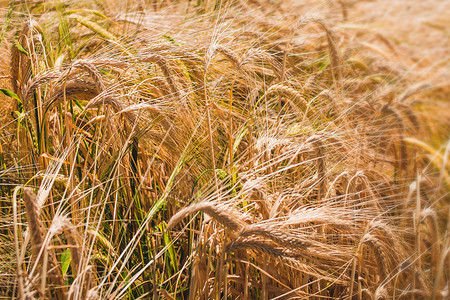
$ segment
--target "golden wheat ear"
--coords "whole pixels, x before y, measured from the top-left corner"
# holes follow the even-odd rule
[[[28,228],[31,240],[30,238],[33,251],[38,251],[42,245],[46,233],[42,222],[39,217],[39,210],[37,206],[36,196],[31,188],[23,188],[23,198],[26,210],[26,215],[28,223]]]
[[[342,71],[340,67],[340,63],[341,59],[339,53],[338,48],[336,44],[336,39],[335,34],[331,27],[323,18],[317,16],[313,16],[309,17],[304,17],[298,20],[298,27],[301,28],[307,25],[308,23],[313,22],[320,25],[326,34],[329,51],[331,65],[331,69],[333,77],[336,71],[337,73],[337,78],[334,79],[338,81],[337,87],[340,87],[342,82]]]
[[[196,204],[191,205],[181,210],[174,215],[170,220],[167,226],[168,230],[172,228],[187,216],[199,211],[203,211],[212,217],[216,221],[223,225],[225,227],[233,231],[238,231],[243,227],[242,214],[236,210],[224,205],[216,203],[208,202],[201,202]]]
[[[66,289],[63,278],[60,265],[58,263],[54,251],[48,249],[47,245],[44,242],[47,235],[47,231],[42,220],[41,219],[39,214],[40,210],[38,206],[36,196],[31,188],[23,188],[23,198],[25,206],[31,245],[35,266],[39,266],[40,272],[45,272],[45,276],[41,276],[41,288],[37,290],[39,295],[44,296],[46,293],[46,277],[48,277],[50,285],[51,291],[49,289],[48,293],[56,293],[60,299],[66,299]]]

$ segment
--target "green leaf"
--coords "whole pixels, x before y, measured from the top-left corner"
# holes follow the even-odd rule
[[[23,106],[22,102],[18,96],[18,95],[11,91],[7,89],[0,88],[0,92],[1,92],[5,95],[12,98],[16,99],[19,107],[19,111],[22,112],[23,108]]]
[[[226,179],[228,175],[227,172],[222,169],[218,169],[220,168],[216,169],[216,173],[220,180],[224,180]]]
[[[18,96],[18,95],[13,92],[6,89],[0,88],[0,91],[5,95],[9,97],[11,97],[19,101],[21,101]]]
[[[248,132],[248,125],[246,124],[241,130],[235,140],[233,145],[232,152],[233,156],[235,155],[242,140]]]
[[[70,248],[68,248],[61,254],[62,272],[63,277],[67,272],[70,265],[72,259],[71,254]]]
[[[163,222],[159,224],[159,227],[162,233],[163,233],[164,241],[165,246],[168,247],[168,250],[170,261],[175,272],[178,272],[178,267],[175,250],[173,245],[171,235],[170,237],[170,232],[166,231],[167,226],[166,222],[163,221]]]
[[[168,41],[177,46],[179,46],[178,44],[171,36],[167,35],[163,35],[163,38],[167,39]]]
[[[81,109],[84,110],[84,108],[80,102],[81,101],[75,100],[72,101]]]
[[[19,42],[15,41],[17,42],[14,42],[14,44],[18,49],[19,51],[27,56],[28,56],[28,53]]]
[[[326,58],[328,59],[326,59],[320,63],[319,68],[320,72],[321,71],[325,70],[330,63],[330,59]]]

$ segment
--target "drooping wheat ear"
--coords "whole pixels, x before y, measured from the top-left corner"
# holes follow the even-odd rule
[[[202,61],[195,53],[182,49],[171,44],[164,44],[165,48],[169,49],[171,54],[175,56],[183,62],[189,69],[192,74],[197,86],[197,90],[204,98],[204,90],[203,86],[204,82],[204,75],[203,75],[200,67],[203,63]],[[151,51],[155,51],[152,46]]]
[[[313,16],[311,17],[307,17],[301,18],[298,22],[298,27],[301,28],[305,26],[310,22],[314,22],[320,25],[326,33],[328,46],[330,54],[330,58],[333,77],[337,70],[337,80],[340,87],[342,80],[342,72],[340,68],[340,58],[336,44],[335,40],[336,41],[334,33],[328,24],[320,17]]]
[[[50,226],[48,230],[49,232],[50,237],[56,236],[61,234],[65,228],[66,228],[72,225],[68,217],[66,216],[61,215],[57,214],[58,215],[55,215]]]
[[[439,244],[440,237],[439,232],[439,228],[438,219],[435,211],[431,208],[426,208],[421,211],[422,217],[422,221],[427,227],[431,240],[430,242],[432,246],[431,245],[432,251],[431,250],[432,262],[432,267],[433,271],[439,264],[439,259],[441,256],[441,250]]]
[[[166,80],[165,80],[161,77],[153,77],[152,79],[151,77],[152,88],[153,86],[156,90],[156,92],[152,91],[153,94],[154,92],[157,96],[155,97],[161,97],[172,94],[170,86],[168,85]]]
[[[398,102],[403,102],[409,98],[414,95],[432,88],[432,86],[430,83],[426,82],[422,82],[414,85],[405,90],[396,100]]]
[[[294,227],[303,226],[306,224],[315,224],[319,225],[322,224],[332,228],[343,230],[348,232],[351,231],[354,226],[349,215],[343,214],[342,210],[329,207],[325,207],[321,208],[317,207],[313,208],[309,207],[302,207],[293,211],[292,211],[290,216],[284,221],[284,226],[292,226]]]
[[[340,114],[340,110],[339,101],[335,101],[335,97],[332,94],[329,89],[326,89],[319,93],[317,97],[325,100],[328,105],[329,108],[333,110],[333,115],[337,116]]]
[[[95,66],[107,66],[116,68],[120,69],[124,69],[130,66],[129,62],[109,58],[98,58],[94,59],[89,59],[83,60]]]
[[[231,62],[235,65],[236,69],[240,69],[241,67],[242,60],[241,59],[234,51],[224,46],[220,45],[219,45],[214,48],[214,52],[217,52],[222,54],[223,55]]]
[[[97,89],[100,92],[104,91],[106,87],[101,77],[100,73],[94,65],[88,61],[84,60],[77,60],[77,61],[73,63],[72,67],[75,68],[79,68],[87,72],[90,76],[94,82]]]
[[[108,105],[112,107],[116,113],[122,112],[129,121],[132,122],[136,120],[136,116],[135,115],[132,111],[125,111],[125,106],[122,102],[111,95],[108,95],[104,93],[98,95],[89,101],[85,107],[86,110],[100,105]]]
[[[421,122],[420,122],[416,112],[410,105],[403,103],[398,102],[397,104],[396,102],[396,106],[402,113],[410,122],[413,126],[414,129],[420,129],[422,126]]]
[[[254,236],[259,236],[263,237],[268,238],[281,246],[293,249],[303,249],[309,246],[310,244],[307,239],[303,239],[298,236],[288,233],[276,228],[267,225],[261,224],[252,224],[254,225],[249,225],[243,228],[239,234],[239,238],[243,237]]]
[[[232,208],[223,204],[219,204],[211,202],[202,202],[195,204],[193,204],[181,210],[174,215],[170,220],[167,225],[167,229],[170,229],[180,222],[183,219],[187,216],[196,212],[201,211],[206,213],[214,219],[225,227],[233,231],[237,231],[241,229],[245,224],[242,220],[243,218],[242,214],[235,209]]]
[[[165,51],[173,55],[178,56],[179,59],[194,62],[200,65],[202,62],[201,58],[199,57],[194,53],[190,50],[184,49],[170,43],[160,43],[144,49],[145,52],[152,52],[152,53]]]
[[[18,94],[19,90],[20,63],[22,58],[28,59],[25,54],[20,51],[18,47],[24,45],[24,41],[26,40],[28,32],[30,28],[30,23],[31,22],[27,21],[21,31],[19,35],[18,42],[18,46],[15,45],[11,48],[11,60],[10,65],[11,81],[14,93]]]
[[[302,111],[307,114],[307,115],[311,120],[317,113],[316,109],[307,103],[307,102],[299,92],[292,88],[281,84],[275,84],[270,87],[267,91],[263,97],[272,94],[279,94],[292,99],[288,101],[291,106],[295,111],[299,112],[298,107]]]
[[[382,280],[386,278],[388,266],[388,264],[385,258],[386,258],[386,250],[382,242],[375,236],[372,234],[368,233],[363,237],[362,242],[362,244],[366,244],[367,245],[372,249],[374,254],[377,261],[377,266],[380,276]]]
[[[326,170],[325,157],[325,153],[324,146],[322,140],[323,137],[319,135],[314,135],[309,137],[306,142],[312,144],[315,150],[316,154],[316,165],[319,184],[318,199],[319,199],[326,194],[328,182],[327,181]]]
[[[398,52],[397,52],[395,47],[391,41],[386,37],[382,34],[378,32],[374,34],[382,43],[386,45],[391,52],[395,55],[398,55]]]
[[[70,226],[71,224],[70,220],[66,216],[56,215],[52,220],[50,227],[48,229],[48,233],[45,238],[43,246],[44,250],[44,259],[43,268],[48,271],[50,281],[54,283],[57,287],[61,287],[64,283],[62,279],[62,274],[60,266],[53,250],[47,250],[54,236],[60,235],[66,227]],[[48,255],[48,259],[47,261],[45,255]],[[47,267],[46,262],[48,265]]]
[[[397,160],[399,162],[399,166],[402,170],[406,170],[407,158],[406,156],[407,154],[406,144],[403,137],[405,132],[405,128],[404,123],[402,118],[395,108],[391,107],[388,103],[382,107],[381,112],[382,113],[386,115],[392,115],[396,121],[395,125],[398,125],[399,141],[400,147],[399,156]]]
[[[118,113],[124,113],[131,112],[139,110],[140,111],[145,110],[150,112],[151,113],[160,115],[163,112],[159,108],[153,105],[146,103],[137,103],[139,104],[134,104],[127,106],[121,111]],[[165,119],[164,116],[163,119]]]
[[[158,54],[149,54],[151,55],[144,56],[142,59],[143,62],[151,62],[157,64],[163,73],[169,86],[174,94],[178,96],[182,95],[176,85],[175,81],[173,79],[173,75],[171,74],[169,62],[162,56]]]
[[[46,230],[39,216],[40,209],[38,206],[36,197],[31,188],[23,188],[23,198],[27,214],[28,227],[33,255],[41,258],[36,263],[39,265],[44,266],[48,272],[50,282],[54,285],[60,298],[65,299],[66,288],[61,289],[64,285],[60,267],[59,266],[53,251],[47,251],[47,246],[51,239],[49,237],[45,245],[44,245]],[[65,219],[53,219],[52,225],[49,231],[50,235],[52,236],[56,234],[64,227]],[[45,277],[41,279],[43,283],[43,287],[45,287]],[[44,254],[40,254],[42,250]],[[46,265],[46,264],[48,264],[48,269]],[[41,292],[45,292],[43,289]]]
[[[37,206],[36,196],[33,192],[31,188],[23,188],[23,198],[27,214],[28,228],[30,236],[30,239],[34,255],[37,256],[44,240],[45,234],[45,229],[43,224],[39,217],[39,213],[40,209]]]
[[[24,107],[26,108],[36,89],[43,84],[45,84],[50,83],[60,78],[62,73],[54,71],[50,71],[41,74],[33,78],[28,81],[23,89],[21,94],[21,98],[23,102]]]
[[[401,237],[394,233],[389,225],[384,222],[380,221],[375,221],[370,223],[370,228],[369,233],[377,237],[380,241],[383,240],[385,245],[390,245],[397,250],[392,252],[390,257],[385,255],[387,263],[390,261],[390,266],[398,265],[407,258],[407,251],[402,243]]]
[[[391,229],[385,222],[377,220],[378,221],[372,221],[370,224],[370,232],[376,231],[380,232],[384,239],[387,239],[389,243],[393,243],[397,241],[399,239],[398,238]],[[397,251],[398,251],[401,250],[396,247]]]
[[[262,253],[267,254],[273,257],[278,258],[282,258],[287,256],[282,250],[275,247],[269,244],[251,239],[245,239],[238,241],[234,241],[228,244],[225,248],[225,252],[227,253],[240,249],[250,249],[255,250]]]
[[[374,295],[374,299],[377,300],[385,300],[389,299],[389,294],[387,289],[385,285],[380,285],[376,290]]]
[[[271,54],[263,50],[256,48],[251,48],[246,54],[244,59],[242,60],[242,64],[246,63],[251,60],[255,60],[258,59],[266,61],[269,63],[272,69],[280,81],[281,80],[282,66]]]
[[[283,248],[279,248],[267,243],[256,240],[252,238],[247,238],[240,240],[235,240],[229,243],[225,248],[225,253],[229,253],[233,251],[250,249],[261,253],[266,254],[276,259],[278,259],[284,264],[294,269],[309,275],[326,280],[332,281],[336,283],[345,283],[346,278],[341,277],[340,279],[332,277],[328,271],[325,271],[315,267],[310,264],[299,261],[292,257],[290,252]]]
[[[53,106],[58,104],[64,100],[64,95],[66,100],[89,100],[97,96],[99,92],[94,83],[79,79],[73,79],[65,83],[57,84],[52,90],[46,101],[45,106],[45,111],[47,111]]]

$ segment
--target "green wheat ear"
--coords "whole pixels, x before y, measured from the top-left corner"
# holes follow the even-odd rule
[[[79,23],[90,29],[94,32],[97,33],[104,38],[108,40],[114,41],[118,38],[106,30],[96,23],[91,21],[85,17],[74,14],[72,14],[68,17],[75,20]]]

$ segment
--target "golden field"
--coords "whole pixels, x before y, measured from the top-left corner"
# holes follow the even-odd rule
[[[0,1],[0,118],[1,122],[0,157],[0,299],[448,299],[450,276],[450,40],[450,1],[320,0],[133,0],[89,1],[56,0],[52,1]]]

